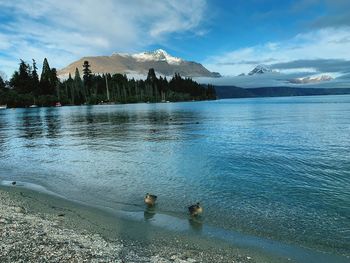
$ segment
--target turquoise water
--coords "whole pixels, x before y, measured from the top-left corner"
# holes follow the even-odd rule
[[[144,212],[143,195],[148,191],[160,196],[155,212],[176,218],[187,218],[186,205],[199,201],[203,204],[205,211],[202,219],[205,226],[230,230],[328,252],[349,255],[350,239],[350,96],[321,96],[317,97],[299,97],[223,100],[208,102],[92,106],[52,108],[10,109],[0,111],[0,180],[16,180],[40,185],[53,192],[74,200],[128,212]]]

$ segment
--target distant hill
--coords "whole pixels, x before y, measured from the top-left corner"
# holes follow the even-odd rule
[[[250,88],[242,88],[234,86],[215,86],[216,93],[218,97],[222,99],[227,98],[238,98],[261,97],[271,97],[294,96],[300,96],[323,95],[335,95],[350,94],[350,88],[305,88],[283,87],[272,87]]]
[[[154,68],[157,73],[166,76],[172,76],[177,73],[184,77],[220,77],[220,74],[215,72],[211,72],[199,63],[184,60],[170,55],[164,50],[159,49],[152,52],[146,52],[134,54],[115,53],[110,56],[98,56],[84,57],[72,63],[66,67],[58,71],[58,75],[61,77],[67,77],[69,73],[73,75],[77,67],[81,73],[82,69],[82,66],[85,60],[89,61],[92,72],[97,74],[106,73],[115,74],[113,73],[131,74],[144,75],[146,76],[149,69]]]

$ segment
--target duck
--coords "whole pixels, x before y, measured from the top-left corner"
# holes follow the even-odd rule
[[[157,199],[157,197],[158,196],[147,193],[145,196],[144,200],[145,204],[146,204],[151,207],[152,206],[154,206]]]
[[[197,202],[197,203],[188,207],[188,209],[190,213],[191,216],[197,216],[201,214],[202,214],[203,210],[203,208],[201,207],[199,202]]]

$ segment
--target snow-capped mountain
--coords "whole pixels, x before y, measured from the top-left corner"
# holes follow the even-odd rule
[[[274,72],[267,66],[265,65],[259,65],[257,66],[253,69],[253,70],[248,73],[248,75],[252,75],[261,74]]]
[[[297,84],[307,84],[318,83],[328,81],[334,80],[333,79],[331,76],[327,75],[322,75],[320,76],[310,76],[301,78],[297,78],[289,80],[290,83]]]
[[[179,58],[171,56],[165,51],[161,49],[159,49],[152,52],[144,52],[136,54],[130,55],[134,58],[139,61],[163,61],[169,63],[167,64],[172,64],[179,65],[183,60]]]
[[[211,72],[199,63],[188,61],[172,56],[162,49],[160,49],[150,52],[145,52],[133,54],[119,53],[114,53],[110,56],[106,56],[84,57],[77,61],[60,70],[58,73],[60,77],[66,77],[69,73],[73,75],[77,67],[81,73],[82,69],[82,65],[85,60],[89,61],[93,73],[101,74],[102,73],[110,73],[112,74],[117,73],[128,74],[134,76],[145,76],[150,68],[154,68],[157,73],[164,76],[171,76],[177,73],[185,77],[220,77],[220,73]]]

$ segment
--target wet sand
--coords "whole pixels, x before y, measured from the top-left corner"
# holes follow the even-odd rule
[[[0,262],[128,262],[293,262],[293,261],[259,253],[243,248],[239,248],[218,240],[209,240],[195,235],[191,236],[186,234],[169,231],[135,221],[118,218],[112,214],[102,210],[73,202],[57,197],[18,187],[7,187],[1,186],[0,191]],[[145,221],[147,218],[147,213],[145,213]],[[194,222],[194,227],[199,227]]]

